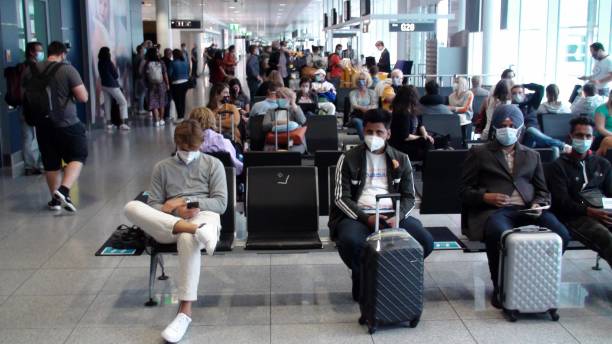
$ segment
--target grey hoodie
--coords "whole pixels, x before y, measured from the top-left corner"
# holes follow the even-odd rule
[[[593,115],[596,108],[605,102],[605,98],[598,95],[589,97],[585,97],[579,96],[575,98],[574,102],[571,106],[571,112],[577,115],[584,114],[588,114],[589,116]]]

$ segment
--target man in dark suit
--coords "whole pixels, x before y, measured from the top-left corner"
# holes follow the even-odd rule
[[[517,142],[523,127],[523,115],[516,105],[501,105],[494,112],[491,124],[495,131],[496,140],[484,145],[472,147],[469,152],[464,164],[460,192],[461,200],[468,208],[468,237],[472,240],[484,240],[485,244],[494,291],[491,302],[494,307],[500,308],[498,296],[499,241],[504,231],[521,226],[534,225],[545,227],[561,236],[565,248],[570,238],[567,228],[549,211],[537,209],[550,204],[550,196],[546,184],[539,154]]]
[[[390,59],[390,55],[388,51],[385,47],[383,42],[381,41],[377,41],[375,45],[378,50],[382,51],[381,55],[377,64],[378,67],[380,72],[384,72],[389,73],[391,72]]]

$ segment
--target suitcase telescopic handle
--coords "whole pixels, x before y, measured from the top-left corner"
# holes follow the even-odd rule
[[[381,199],[389,198],[396,201],[396,209],[395,214],[396,222],[400,223],[399,222],[400,206],[401,193],[391,193],[387,194],[379,194],[375,196],[376,204],[375,211],[376,209],[375,226],[375,232],[378,233],[380,232],[379,221],[380,223],[380,210],[379,203]]]

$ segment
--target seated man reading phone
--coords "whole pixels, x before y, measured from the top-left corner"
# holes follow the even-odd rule
[[[363,117],[365,143],[357,146],[343,154],[339,159],[336,168],[334,198],[335,206],[331,210],[329,223],[332,239],[336,240],[340,257],[352,272],[352,293],[354,301],[358,301],[360,286],[360,256],[368,236],[373,233],[375,226],[376,194],[400,193],[400,219],[381,215],[382,228],[403,228],[423,246],[424,258],[433,251],[433,238],[417,218],[409,216],[415,205],[415,194],[411,164],[408,156],[387,144],[390,134],[391,114],[381,109],[373,109],[366,112]],[[389,199],[382,199],[380,203],[381,213],[394,216],[394,203]]]
[[[217,159],[199,151],[203,141],[203,132],[197,120],[188,119],[177,125],[174,135],[174,140],[178,149],[176,155],[158,162],[153,170],[147,204],[139,201],[131,201],[125,207],[124,211],[127,218],[160,243],[177,243],[179,266],[177,285],[178,289],[179,308],[177,316],[162,332],[162,336],[167,342],[176,343],[182,339],[191,321],[191,304],[196,301],[201,265],[201,249],[206,248],[207,254],[212,255],[218,241],[220,226],[220,214],[224,214],[227,204],[227,189],[225,172],[222,163]]]
[[[468,224],[471,240],[485,240],[490,273],[494,288],[494,292],[491,303],[495,308],[501,308],[497,295],[498,290],[499,244],[504,231],[526,225],[536,225],[550,229],[561,237],[565,249],[569,240],[568,230],[548,209],[550,202],[550,194],[547,188],[539,153],[516,142],[523,128],[523,115],[517,106],[508,104],[498,106],[492,115],[491,127],[495,133],[495,140],[485,145],[474,146],[470,149],[464,164],[459,196],[468,208]]]

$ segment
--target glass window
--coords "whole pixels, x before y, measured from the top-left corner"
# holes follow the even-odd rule
[[[559,27],[557,53],[558,53],[557,64],[556,82],[561,90],[562,95],[561,99],[567,99],[574,85],[581,82],[576,78],[585,74],[588,61],[590,57],[588,49],[587,34],[588,7],[589,0],[561,0],[559,11]]]
[[[547,20],[548,0],[529,0],[527,1],[522,1],[520,13],[520,30],[518,56],[518,79],[524,82],[531,82],[544,83],[545,79],[546,50]]]

